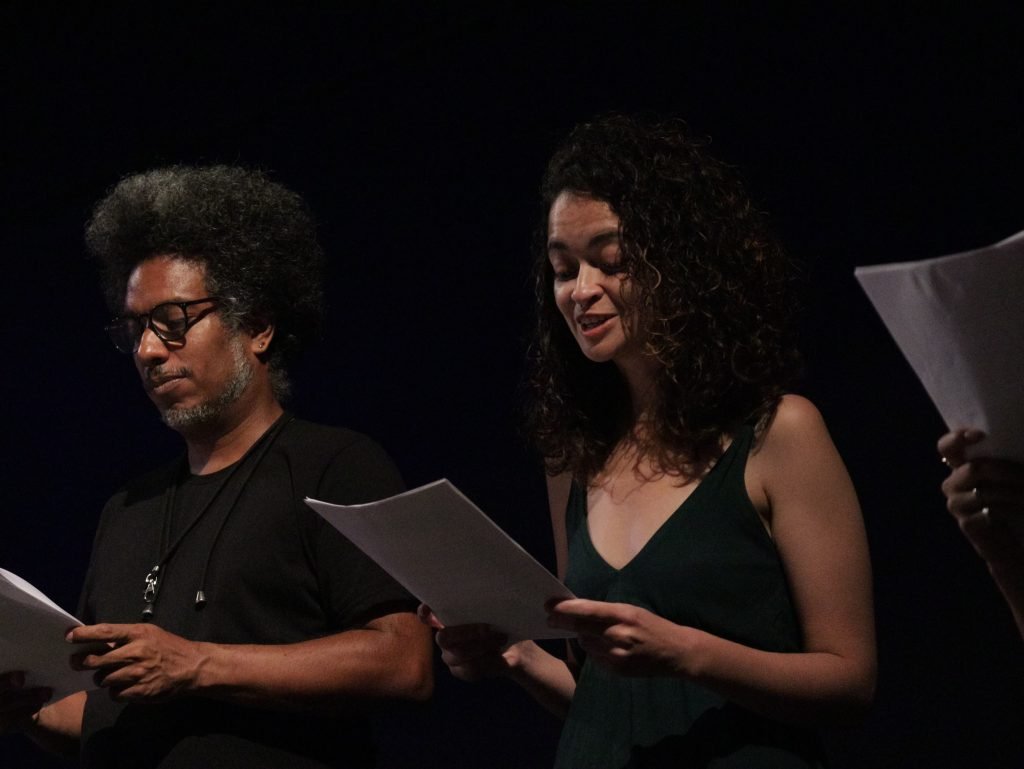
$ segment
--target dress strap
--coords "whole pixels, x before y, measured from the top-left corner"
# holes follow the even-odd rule
[[[586,518],[586,491],[577,480],[573,479],[571,483],[565,514],[565,526],[567,538],[570,542]]]

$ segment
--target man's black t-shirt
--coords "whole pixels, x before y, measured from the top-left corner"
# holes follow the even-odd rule
[[[389,458],[374,442],[355,432],[288,420],[262,457],[255,451],[238,466],[207,476],[188,476],[182,459],[133,481],[111,498],[103,512],[78,612],[84,622],[134,623],[142,621],[144,578],[175,540],[185,534],[161,571],[152,623],[187,639],[222,643],[287,644],[345,631],[383,614],[414,607],[411,597],[385,573],[302,502],[305,495],[347,505],[375,500],[403,491],[401,479]],[[368,725],[354,702],[352,716],[327,718],[301,713],[274,712],[190,696],[162,704],[124,705],[113,702],[103,690],[88,695],[83,727],[82,760],[85,767],[283,767],[361,767],[373,764]],[[195,598],[201,588],[207,603],[198,608]],[[259,460],[250,473],[244,463]]]

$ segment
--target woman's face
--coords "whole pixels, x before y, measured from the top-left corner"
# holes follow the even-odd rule
[[[607,202],[563,191],[552,204],[548,219],[547,254],[554,272],[554,292],[556,304],[585,356],[595,362],[614,361],[620,368],[639,358],[640,349],[629,321],[635,317],[627,301],[631,281],[620,265],[620,221]]]

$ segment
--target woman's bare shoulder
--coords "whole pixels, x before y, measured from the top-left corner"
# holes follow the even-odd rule
[[[767,422],[759,432],[757,438],[757,450],[771,450],[775,449],[790,450],[800,447],[811,447],[816,443],[824,440],[831,443],[827,428],[820,411],[808,398],[794,394],[786,394],[781,397],[776,408]]]

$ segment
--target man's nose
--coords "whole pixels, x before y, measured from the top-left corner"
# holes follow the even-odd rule
[[[137,351],[135,355],[138,360],[144,362],[152,362],[164,360],[168,357],[168,351],[165,343],[147,324],[142,330]]]

